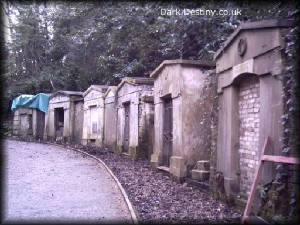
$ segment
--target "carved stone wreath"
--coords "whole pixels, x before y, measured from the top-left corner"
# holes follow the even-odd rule
[[[238,47],[238,52],[239,56],[240,56],[242,57],[245,53],[247,49],[247,44],[246,39],[242,38],[239,40]]]

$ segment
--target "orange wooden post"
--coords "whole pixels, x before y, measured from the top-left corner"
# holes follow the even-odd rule
[[[260,161],[259,159],[258,167],[256,171],[254,181],[251,188],[250,195],[248,199],[246,207],[243,215],[242,222],[243,223],[247,220],[250,213],[252,204],[253,202],[254,196],[254,192],[258,183],[258,181],[262,171],[262,166],[263,160],[262,162],[262,157],[261,157]],[[265,140],[264,145],[262,149],[261,156],[263,156],[264,156],[264,153],[269,143],[269,137],[267,136]]]
[[[264,154],[267,147],[268,147],[269,142],[269,138],[268,136],[265,140],[265,142],[261,153],[261,157],[259,161],[258,168],[257,168],[253,184],[252,185],[249,197],[247,203],[242,219],[242,223],[244,223],[248,220],[252,205],[254,197],[254,192],[258,183],[262,170],[263,162],[266,161],[281,163],[294,164],[299,164],[299,158],[291,157],[280,156],[266,155]]]

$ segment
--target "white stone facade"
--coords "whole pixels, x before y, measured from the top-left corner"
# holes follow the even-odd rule
[[[108,87],[109,86],[96,85],[92,85],[83,93],[84,101],[84,114],[82,132],[82,139],[81,143],[84,145],[90,144],[94,144],[98,146],[103,146],[104,130],[104,95]]]

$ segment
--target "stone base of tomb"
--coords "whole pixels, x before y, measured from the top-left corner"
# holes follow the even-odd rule
[[[187,174],[187,169],[185,163],[185,159],[184,161],[183,157],[177,156],[172,156],[170,159],[170,172],[173,177],[179,181],[183,180],[184,176],[185,178]]]
[[[159,155],[154,153],[151,155],[151,159],[150,162],[151,168],[155,168],[159,167]]]

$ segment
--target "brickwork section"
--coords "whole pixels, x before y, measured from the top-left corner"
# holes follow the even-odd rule
[[[240,130],[239,143],[240,165],[240,186],[241,196],[245,198],[249,195],[251,186],[254,178],[255,170],[258,164],[259,157],[258,152],[259,130],[259,123],[260,125],[259,116],[260,103],[259,92],[259,82],[258,78],[254,77],[248,78],[247,78],[241,82],[239,90],[239,110]]]

